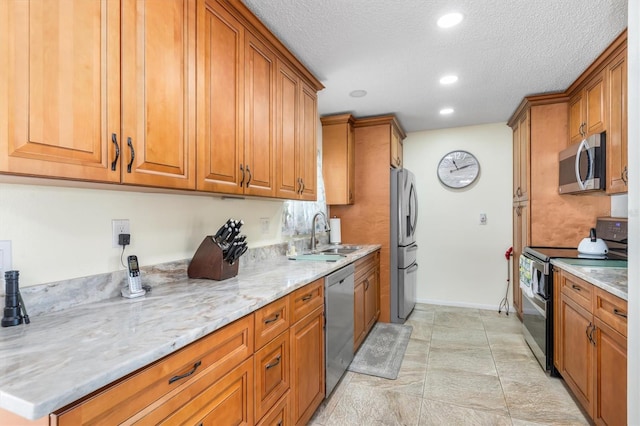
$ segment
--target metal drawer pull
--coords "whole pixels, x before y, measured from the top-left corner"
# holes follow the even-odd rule
[[[279,319],[280,313],[276,313],[274,317],[270,318],[264,320],[264,324],[268,324],[277,321]]]
[[[245,171],[242,164],[240,164],[240,170],[242,173],[242,177],[239,185],[241,188],[244,184],[245,176]]]
[[[264,367],[267,369],[270,369],[276,366],[280,363],[281,359],[281,357],[282,356],[278,355],[273,363],[268,364]]]
[[[252,175],[248,165],[246,165],[246,171],[248,174],[248,179],[246,183],[246,187],[248,188],[252,179]]]
[[[312,294],[308,294],[303,297],[302,296],[302,301],[306,302],[306,301],[310,300],[313,296]]]
[[[581,291],[582,290],[579,286],[575,285],[572,285],[572,288],[578,291]]]
[[[197,361],[194,365],[192,370],[184,374],[175,376],[169,379],[169,384],[171,384],[176,381],[180,380],[189,376],[193,374],[201,364],[201,361]]]
[[[626,319],[627,318],[627,314],[622,311],[618,311],[620,310],[614,308],[614,309],[613,313],[618,316],[622,317]]]

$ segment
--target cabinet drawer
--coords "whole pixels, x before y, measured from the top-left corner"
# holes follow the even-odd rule
[[[289,328],[290,324],[289,311],[290,313],[289,298],[290,297],[286,296],[271,303],[255,312],[255,349],[257,350],[263,347],[266,343],[270,341],[281,333]]]
[[[136,416],[133,422],[127,422],[127,424],[152,425],[230,425],[253,425],[252,397],[253,385],[253,358],[249,358],[218,381],[209,383],[199,380],[191,384],[172,398],[153,404],[155,409],[142,416]]]
[[[290,414],[290,406],[289,397],[290,393],[288,390],[286,393],[274,406],[257,424],[257,426],[287,426],[291,425]]]
[[[255,370],[255,385],[254,389],[255,405],[255,415],[256,419],[260,419],[278,400],[281,396],[285,394],[289,388],[289,364],[290,360],[289,343],[289,331],[287,330],[254,354]]]
[[[117,424],[145,409],[167,394],[173,394],[191,383],[199,380],[203,375],[211,383],[226,374],[234,367],[253,354],[253,313],[197,341],[109,386],[80,402],[67,407],[51,416],[52,425],[73,425],[89,423]]]
[[[592,308],[593,290],[593,285],[572,275],[563,272],[561,276],[561,289],[562,293],[574,301],[582,307],[591,312]]]
[[[354,278],[357,283],[361,277],[368,273],[369,270],[376,267],[378,264],[379,251],[374,252],[376,253],[372,253],[362,258],[357,260],[354,265],[355,269],[355,273]]]
[[[293,292],[290,297],[292,317],[291,322],[294,323],[304,317],[318,307],[324,305],[324,279],[321,278]]]
[[[627,315],[628,311],[627,306],[627,301],[623,300],[600,288],[595,288],[594,310],[593,311],[595,316],[599,318],[605,323],[624,336],[627,337]]]

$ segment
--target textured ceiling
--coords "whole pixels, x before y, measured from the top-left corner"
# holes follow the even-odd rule
[[[319,93],[318,109],[321,116],[350,111],[357,117],[395,113],[404,129],[409,132],[506,121],[525,95],[565,90],[627,26],[627,0],[242,0],[286,46],[319,78],[326,88]],[[465,18],[456,28],[442,29],[435,24],[439,16],[452,11],[461,12]],[[450,73],[458,74],[460,81],[450,86],[440,86],[439,77]],[[359,88],[368,92],[364,98],[351,98],[348,93]],[[454,114],[442,117],[438,111],[445,106],[455,108]]]

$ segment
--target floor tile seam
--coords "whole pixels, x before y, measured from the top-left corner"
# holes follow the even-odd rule
[[[503,379],[500,375],[492,349],[489,343],[489,350],[491,354],[494,367],[496,371],[497,377],[500,385],[502,396],[507,412],[512,424],[513,424],[513,419],[510,407],[507,400],[505,389],[503,385]],[[490,341],[485,328],[485,336],[488,342]]]
[[[449,400],[440,399],[434,398],[427,398],[423,397],[422,400],[425,401],[432,401],[449,405],[454,406],[460,408],[469,409],[502,416],[511,418],[510,413],[506,413],[501,410],[494,410],[486,408],[475,406],[466,405],[458,403],[453,402]]]
[[[392,388],[385,386],[379,386],[380,382],[374,380],[372,381],[351,381],[348,386],[354,386],[359,387],[365,389],[373,389],[392,392],[398,394],[419,398],[421,398],[423,394],[424,390],[424,379],[422,386],[422,393],[418,394],[414,392],[403,391],[399,389]],[[365,374],[354,373],[361,376],[369,376]],[[398,388],[399,387],[404,385],[397,384]],[[386,379],[390,381],[395,381],[390,379]],[[425,373],[425,380],[426,378],[426,371]]]

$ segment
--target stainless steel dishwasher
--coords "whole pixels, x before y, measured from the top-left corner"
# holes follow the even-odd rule
[[[353,359],[354,321],[354,266],[351,264],[325,277],[325,387],[325,398],[329,396]]]

